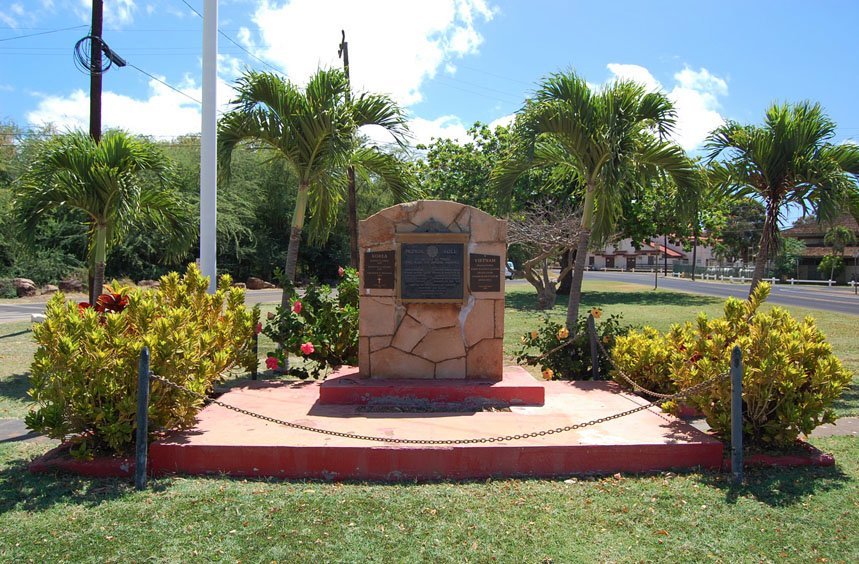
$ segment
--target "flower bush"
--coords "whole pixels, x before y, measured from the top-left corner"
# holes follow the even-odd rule
[[[590,343],[587,332],[587,316],[581,316],[578,321],[576,335],[572,338],[567,327],[551,319],[544,313],[541,325],[521,337],[521,346],[516,352],[517,362],[540,366],[544,380],[582,380],[591,379],[591,364]],[[621,324],[622,316],[614,315],[595,325],[598,337],[606,350],[610,351],[618,337],[625,334],[630,328]],[[601,377],[605,377],[610,367],[608,358],[599,353],[599,369]],[[602,311],[595,307],[595,319],[601,316]],[[561,345],[571,340],[571,343],[563,347]],[[539,358],[546,353],[550,353],[544,358]]]
[[[664,358],[672,381],[680,390],[728,372],[732,347],[739,346],[743,354],[743,428],[745,440],[766,447],[786,447],[792,445],[800,434],[808,434],[818,425],[835,421],[831,404],[849,384],[853,375],[844,368],[810,316],[799,322],[784,308],[774,307],[768,312],[758,311],[770,292],[770,284],[761,283],[746,302],[731,297],[725,302],[723,318],[711,319],[700,313],[695,323],[674,326],[664,337],[652,330],[645,334],[630,336],[630,341],[618,343],[612,356],[619,369],[634,374],[637,365],[645,364],[641,357],[630,354],[632,345],[654,351],[654,363]],[[701,412],[716,433],[726,438],[730,436],[731,385],[728,378],[719,378],[714,385],[688,399]]]
[[[304,296],[300,297],[293,286],[286,287],[289,297],[289,308],[278,307],[276,312],[268,315],[268,322],[262,332],[283,347],[267,353],[266,367],[272,370],[280,370],[287,366],[287,354],[294,354],[306,362],[290,364],[289,374],[304,379],[311,377],[317,379],[324,376],[328,369],[346,364],[357,365],[358,347],[358,276],[355,269],[341,268],[341,277],[335,292],[328,286],[312,283],[307,287]]]
[[[109,293],[99,297],[95,306],[67,302],[60,291],[47,303],[45,322],[34,325],[33,333],[38,346],[31,369],[31,388],[29,392],[37,407],[26,416],[28,428],[58,439],[71,438],[75,456],[88,456],[95,450],[125,451],[132,445],[135,431],[136,397],[139,358],[143,347],[149,346],[153,373],[202,394],[211,391],[212,385],[228,371],[240,367],[249,370],[257,364],[252,344],[259,310],[244,307],[244,291],[230,286],[229,276],[222,277],[214,294],[207,294],[208,280],[193,263],[181,277],[175,272],[162,277],[160,289],[147,291],[108,286]],[[153,380],[150,398],[149,415],[151,428],[180,428],[192,425],[202,401]]]

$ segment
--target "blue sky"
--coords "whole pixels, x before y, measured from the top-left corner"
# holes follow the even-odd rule
[[[759,123],[768,104],[775,101],[819,100],[839,125],[838,140],[859,139],[859,117],[855,111],[859,80],[855,24],[859,19],[859,2],[736,1],[562,1],[424,0],[420,1],[220,0],[219,28],[242,48],[220,36],[219,100],[226,102],[231,96],[230,85],[244,68],[277,69],[299,83],[319,66],[336,65],[340,29],[346,29],[355,87],[389,93],[408,109],[417,142],[444,135],[465,140],[465,129],[476,120],[491,123],[507,122],[540,78],[557,71],[573,68],[596,86],[620,75],[665,90],[676,102],[679,115],[677,141],[694,153],[709,130],[726,119]],[[200,99],[201,20],[188,6],[203,12],[203,0],[105,0],[105,41],[136,68],[112,68],[104,77],[104,126],[123,128],[162,139],[199,131],[199,105],[189,98]],[[0,120],[12,120],[24,126],[50,122],[62,129],[88,126],[88,78],[73,67],[73,43],[88,32],[89,0],[0,0]],[[74,26],[78,28],[23,38],[16,37]],[[143,73],[150,73],[184,93],[179,94]]]

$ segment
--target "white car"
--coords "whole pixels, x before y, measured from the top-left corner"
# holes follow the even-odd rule
[[[515,271],[514,265],[512,261],[508,261],[506,262],[505,271],[505,278],[508,279],[512,280],[514,275],[514,269]]]

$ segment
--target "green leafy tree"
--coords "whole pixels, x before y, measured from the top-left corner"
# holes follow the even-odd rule
[[[355,133],[358,127],[369,125],[380,126],[396,134],[402,134],[404,127],[403,117],[387,97],[373,94],[361,94],[350,99],[349,83],[342,71],[336,70],[319,70],[303,89],[273,73],[248,72],[236,82],[238,95],[233,109],[222,118],[219,125],[218,158],[223,180],[229,179],[232,153],[242,141],[253,141],[271,150],[274,156],[286,162],[299,181],[292,221],[284,273],[289,282],[294,282],[299,248],[307,214],[309,209],[311,238],[325,240],[335,222],[338,205],[342,200],[345,183],[343,172],[348,164],[365,165],[384,164],[389,167],[377,173],[383,177],[392,170],[391,162],[375,155],[371,158],[372,149],[355,150]],[[289,296],[284,292],[281,305],[285,306]]]
[[[774,276],[796,276],[798,261],[806,249],[805,243],[799,239],[787,237],[781,240],[778,253],[774,259]]]
[[[838,225],[830,228],[824,236],[824,243],[828,246],[832,248],[833,254],[836,258],[840,258],[840,269],[838,266],[839,261],[835,260],[830,261],[829,279],[834,280],[836,270],[842,271],[844,267],[844,261],[843,257],[844,251],[847,246],[855,245],[857,239],[855,233],[847,227],[842,225]]]
[[[523,111],[524,122],[531,133],[525,159],[515,158],[507,160],[498,167],[493,176],[502,198],[508,195],[517,178],[531,168],[545,166],[558,167],[577,176],[584,189],[584,198],[581,235],[576,252],[566,322],[570,331],[576,331],[585,261],[590,244],[600,245],[612,236],[623,211],[623,203],[639,186],[658,177],[669,179],[675,183],[680,194],[698,187],[697,173],[681,148],[665,139],[674,125],[675,112],[668,98],[663,93],[647,92],[643,85],[620,80],[598,90],[592,90],[586,81],[572,72],[551,75],[541,83],[534,99]]]
[[[820,263],[818,266],[818,271],[823,275],[827,275],[829,280],[834,280],[834,277],[839,275],[845,267],[845,262],[843,257],[833,254],[828,254],[822,258]]]
[[[732,262],[741,260],[748,264],[754,256],[762,235],[765,221],[765,208],[759,201],[749,198],[729,199],[725,221],[715,232],[716,237],[720,240],[724,248],[724,257]]]
[[[21,179],[16,195],[16,205],[25,233],[34,234],[49,211],[63,208],[79,211],[87,217],[89,228],[89,254],[93,280],[91,300],[102,293],[108,248],[130,229],[144,223],[172,236],[166,253],[178,254],[190,244],[191,236],[188,227],[190,214],[169,186],[170,167],[161,151],[153,144],[122,131],[106,132],[98,144],[85,132],[74,132],[55,136],[41,144]]]
[[[749,295],[764,276],[768,259],[778,248],[778,223],[788,205],[797,205],[805,212],[812,209],[823,220],[833,218],[849,205],[850,198],[856,195],[857,187],[854,175],[859,174],[859,147],[847,144],[831,144],[837,127],[817,103],[804,102],[797,104],[775,104],[768,108],[763,125],[744,125],[731,121],[713,131],[706,142],[711,161],[721,156],[724,160],[712,163],[715,179],[720,189],[742,196],[754,196],[765,205],[766,212]]]

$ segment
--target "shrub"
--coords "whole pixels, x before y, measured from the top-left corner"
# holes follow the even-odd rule
[[[17,294],[12,279],[6,278],[0,278],[0,299],[16,298]]]
[[[274,314],[270,314],[269,322],[262,332],[283,347],[277,350],[268,352],[267,366],[272,369],[281,368],[286,365],[286,355],[296,354],[307,362],[289,367],[289,374],[304,379],[311,377],[318,380],[328,369],[340,366],[357,364],[358,348],[358,276],[355,269],[341,269],[337,291],[333,292],[329,286],[312,282],[307,286],[304,297],[300,297],[293,286],[286,284],[284,289],[289,295],[289,305],[286,309],[279,306]]]
[[[772,447],[792,446],[800,433],[808,434],[818,425],[835,421],[834,411],[829,407],[850,382],[852,375],[833,354],[831,347],[810,316],[799,322],[784,309],[777,307],[768,312],[757,311],[771,291],[768,283],[760,283],[747,302],[729,297],[724,306],[725,317],[711,320],[701,313],[695,322],[673,327],[667,336],[654,336],[655,344],[643,346],[674,351],[667,358],[672,380],[681,390],[729,371],[731,350],[738,345],[743,353],[743,435],[750,443]],[[719,378],[714,385],[688,399],[701,411],[717,434],[727,438],[730,434],[731,385],[728,378]],[[619,353],[625,349],[616,348],[614,359],[620,369],[632,370],[635,365]]]
[[[653,327],[645,327],[640,330],[632,330],[627,335],[619,336],[611,352],[611,356],[614,365],[611,371],[611,377],[623,387],[635,391],[633,386],[619,373],[621,371],[642,387],[657,393],[668,394],[676,392],[676,386],[672,378],[672,367],[676,362],[684,360],[683,344],[676,339],[678,328],[673,327],[669,334],[663,335]]]
[[[137,377],[139,357],[144,344],[150,348],[152,373],[202,394],[209,392],[214,382],[229,370],[239,367],[249,370],[257,363],[252,344],[259,310],[244,307],[244,291],[230,287],[230,276],[221,277],[217,291],[207,295],[208,281],[192,263],[182,278],[175,271],[161,278],[161,288],[153,291],[130,290],[113,286],[94,305],[71,303],[59,292],[48,302],[45,321],[34,326],[34,335],[38,344],[31,370],[31,396],[38,406],[26,417],[27,427],[61,440],[72,435],[75,456],[89,456],[93,450],[107,449],[119,453],[131,447],[135,430]],[[153,380],[151,390],[149,413],[151,429],[192,426],[202,400]]]
[[[582,380],[592,379],[591,364],[590,343],[587,330],[587,316],[582,316],[578,319],[576,335],[572,337],[565,326],[550,319],[548,315],[544,314],[542,322],[538,328],[527,333],[521,337],[521,346],[516,353],[518,362],[539,366],[545,379]],[[621,325],[622,315],[612,315],[602,322],[595,324],[597,335],[606,351],[610,351],[618,337],[626,333],[630,327]],[[604,378],[610,367],[608,358],[599,353],[599,373]],[[601,316],[601,310],[595,307],[592,311],[596,319]],[[560,346],[568,342],[567,346]],[[536,355],[533,348],[537,349]]]

